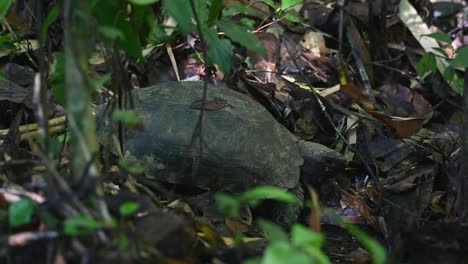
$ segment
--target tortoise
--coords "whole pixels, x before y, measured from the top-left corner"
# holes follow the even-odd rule
[[[160,180],[171,183],[183,184],[214,191],[241,192],[256,186],[274,186],[292,192],[301,199],[303,198],[300,176],[303,159],[295,138],[287,129],[277,122],[271,114],[259,103],[247,96],[230,89],[208,84],[202,124],[201,142],[194,137],[201,108],[200,100],[203,94],[204,82],[167,82],[153,86],[131,90],[134,109],[143,122],[144,130],[129,130],[125,131],[124,154],[125,159],[150,159],[152,163],[150,173]],[[281,206],[275,206],[272,218],[276,223],[285,221],[285,210],[289,210],[288,218],[295,219],[299,212],[299,207],[293,210],[284,204]],[[193,165],[198,156],[199,167],[194,175]],[[103,129],[99,129],[101,142],[106,136]],[[105,122],[106,128],[109,124],[108,117]],[[202,144],[201,153],[198,152],[200,143]],[[98,110],[98,116],[104,111]],[[98,125],[103,122],[98,120]]]

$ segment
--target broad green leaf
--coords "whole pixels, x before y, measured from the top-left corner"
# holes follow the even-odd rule
[[[418,74],[421,78],[423,78],[429,73],[434,73],[437,69],[436,59],[434,54],[432,53],[425,53],[421,59],[418,64],[417,70]]]
[[[286,241],[275,241],[270,244],[267,248],[265,252],[262,260],[262,264],[282,264],[286,263],[303,264],[308,264],[313,263],[309,257],[305,253],[294,247]]]
[[[463,67],[467,68],[468,66],[468,46],[466,46],[459,48],[456,52],[456,57],[453,59],[452,64],[455,67]]]
[[[198,19],[200,20],[201,24],[207,25],[207,23],[209,16],[209,12],[206,0],[194,0],[195,5],[195,9],[197,13]]]
[[[66,219],[64,222],[64,234],[67,235],[73,236],[80,235],[85,235],[94,233],[94,232],[102,227],[102,224],[96,220],[86,216],[79,215]]]
[[[424,35],[422,36],[430,37],[437,40],[441,42],[444,42],[450,44],[452,41],[451,37],[447,34],[443,32],[435,32],[430,34]]]
[[[29,224],[31,221],[32,216],[36,207],[36,204],[31,200],[27,198],[22,198],[22,199],[10,205],[8,209],[8,215],[9,225],[12,227],[17,227],[22,225]]]
[[[217,36],[217,32],[211,29],[205,28],[207,27],[202,27],[202,33],[205,37],[207,43],[208,49],[207,58],[208,56],[208,64],[211,65],[217,64],[224,75],[228,75],[231,73],[233,48],[230,42],[225,39],[221,39]]]
[[[128,216],[133,214],[139,209],[140,205],[140,204],[135,202],[126,202],[122,204],[119,209],[120,215],[125,216],[123,217]]]
[[[186,0],[163,0],[163,6],[164,10],[176,20],[183,34],[187,34],[193,31],[195,27],[192,23],[193,13],[190,3],[190,1]]]
[[[261,227],[266,236],[270,242],[279,241],[288,241],[288,236],[286,232],[279,226],[271,222],[263,220],[259,220],[258,223]]]
[[[284,190],[275,187],[267,186],[260,186],[262,187],[257,187],[247,191],[240,195],[241,202],[246,202],[253,207],[257,206],[260,201],[266,199],[271,199],[283,202],[292,203],[299,202],[297,198],[292,194]]]
[[[112,115],[112,120],[114,121],[121,122],[127,127],[133,129],[140,129],[143,127],[143,123],[141,119],[138,115],[134,110],[115,110]]]
[[[207,23],[209,26],[213,25],[218,18],[222,9],[222,0],[213,0],[212,2],[211,0],[211,5],[209,9],[209,13]]]
[[[281,6],[281,10],[284,10],[289,8],[302,2],[304,0],[282,0],[281,3],[282,3]]]
[[[297,246],[308,245],[315,247],[320,248],[324,241],[324,239],[323,235],[312,231],[309,229],[301,225],[297,224],[293,226],[292,231],[292,243]]]
[[[143,59],[142,53],[142,49],[139,37],[134,31],[129,21],[125,19],[120,19],[117,24],[118,29],[124,34],[124,38],[122,39],[117,39],[117,42],[122,49],[129,55],[134,58],[139,59]]]
[[[257,36],[249,32],[248,33],[248,29],[233,22],[224,20],[219,20],[217,24],[221,30],[225,32],[228,37],[235,42],[240,44],[250,50],[262,56],[267,57],[267,53],[265,48]]]
[[[45,40],[48,29],[52,23],[54,23],[58,17],[60,13],[60,9],[59,5],[55,4],[48,14],[45,20],[44,21],[41,31],[41,36],[42,40]]]
[[[128,0],[129,2],[134,4],[137,5],[150,5],[155,3],[159,1],[160,0]]]
[[[4,17],[7,13],[9,9],[9,8],[13,2],[13,0],[0,0],[0,22],[2,22]]]
[[[222,212],[229,217],[234,218],[238,218],[238,217],[240,213],[240,209],[242,205],[240,201],[234,197],[234,196],[223,193],[217,193],[214,198],[218,209]]]

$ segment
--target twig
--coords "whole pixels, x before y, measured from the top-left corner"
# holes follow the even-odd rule
[[[204,114],[204,110],[207,96],[207,90],[208,82],[211,78],[209,67],[209,63],[207,53],[208,51],[206,42],[202,31],[201,24],[200,20],[196,11],[195,4],[194,0],[190,0],[191,7],[193,11],[195,21],[197,25],[197,29],[199,33],[200,39],[201,44],[203,52],[203,58],[205,62],[205,71],[203,91],[201,106],[199,117],[194,131],[192,135],[191,145],[193,146],[197,136],[199,139],[199,145],[198,154],[193,157],[198,156],[193,160],[192,167],[192,180],[198,173],[199,167],[201,159],[203,149],[202,128],[202,123]]]

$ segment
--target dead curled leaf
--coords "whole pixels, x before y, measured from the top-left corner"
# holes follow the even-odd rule
[[[420,94],[404,86],[397,84],[389,84],[381,87],[376,97],[382,102],[384,111],[368,111],[371,115],[381,120],[395,130],[395,136],[400,138],[412,136],[432,117],[433,113],[431,104]]]

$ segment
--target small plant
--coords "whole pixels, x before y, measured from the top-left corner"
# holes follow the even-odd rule
[[[447,65],[445,69],[442,73],[443,77],[448,83],[453,85],[458,92],[463,91],[464,81],[463,79],[458,77],[456,71],[457,67],[464,68],[468,67],[468,45],[455,50],[450,45],[452,41],[449,35],[445,33],[441,32],[437,32],[424,36],[432,38],[440,42],[448,44],[451,50],[452,56],[449,55],[444,49],[440,48],[433,48],[433,52],[425,53],[421,59],[418,64],[417,71],[418,74],[421,79],[425,79],[428,75],[433,74],[438,70],[437,59],[441,60]]]
[[[324,253],[321,248],[326,238],[321,234],[314,232],[308,228],[298,224],[292,225],[291,234],[289,235],[279,226],[268,221],[260,220],[258,222],[265,234],[269,243],[261,258],[251,259],[245,262],[247,264],[255,264],[306,263],[331,263],[330,259]],[[245,205],[256,207],[263,199],[272,199],[283,202],[292,203],[298,202],[297,198],[293,195],[275,187],[258,187],[237,195],[217,194],[215,197],[218,208],[228,216],[234,218],[238,218],[240,210]],[[382,246],[376,241],[358,228],[345,222],[337,216],[337,219],[345,229],[358,239],[369,252],[373,259],[373,263],[378,264],[382,264],[386,263],[386,253]]]

